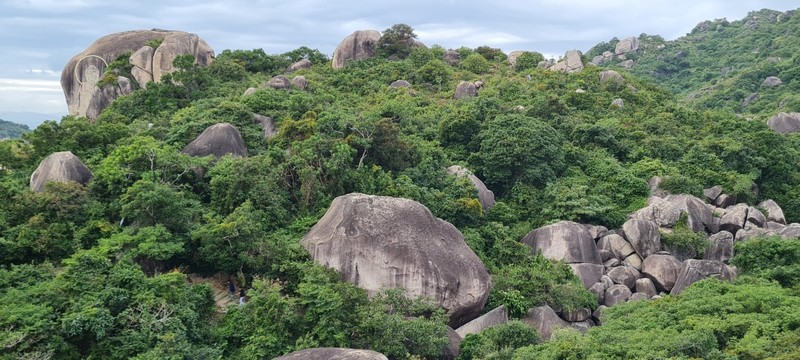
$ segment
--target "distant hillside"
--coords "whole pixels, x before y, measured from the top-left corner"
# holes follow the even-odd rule
[[[639,47],[637,51],[601,63],[601,66],[619,67],[628,66],[634,74],[650,79],[670,89],[681,98],[702,109],[723,108],[742,114],[751,114],[758,118],[765,118],[782,111],[798,111],[800,107],[800,54],[800,15],[794,10],[783,12],[765,9],[751,12],[743,19],[730,22],[724,18],[701,22],[687,35],[671,41],[665,41],[662,37],[643,34],[638,37]],[[615,39],[597,45],[586,53],[590,60],[606,51],[613,51],[619,40]]]
[[[17,138],[21,136],[21,135],[31,131],[27,125],[19,124],[12,122],[0,119],[0,140],[10,138]]]

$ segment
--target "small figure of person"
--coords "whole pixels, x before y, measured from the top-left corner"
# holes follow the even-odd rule
[[[233,299],[231,300],[235,299],[236,289],[233,281],[231,280],[229,280],[228,286],[228,290],[229,298]]]
[[[245,298],[246,296],[244,288],[241,288],[239,294],[239,305],[241,306],[245,304]]]

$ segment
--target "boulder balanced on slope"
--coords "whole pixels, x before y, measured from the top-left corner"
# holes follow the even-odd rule
[[[447,168],[448,173],[454,175],[461,177],[466,177],[471,182],[478,192],[478,198],[484,210],[488,210],[495,205],[495,197],[493,192],[487,188],[483,182],[470,171],[457,165],[453,165]]]
[[[208,127],[193,141],[185,147],[182,152],[194,157],[201,157],[213,155],[217,158],[230,154],[234,156],[243,157],[247,157],[247,150],[243,140],[239,131],[236,127],[228,123],[220,123]]]
[[[533,253],[539,252],[546,258],[564,261],[572,267],[573,271],[581,280],[586,288],[590,288],[594,284],[600,280],[604,270],[599,252],[593,238],[583,225],[573,222],[563,221],[536,229],[528,233],[521,241],[532,248]]]
[[[302,243],[316,262],[339,271],[344,280],[356,284],[373,294],[385,288],[401,288],[409,297],[426,296],[448,311],[451,327],[455,328],[478,316],[488,297],[490,279],[486,269],[480,260],[465,243],[463,235],[453,225],[434,216],[424,205],[408,199],[352,193],[335,198],[325,215],[303,238]]]
[[[42,160],[37,168],[32,174],[30,180],[30,190],[37,192],[41,192],[45,190],[45,186],[48,181],[59,182],[76,182],[83,185],[87,184],[93,177],[91,172],[80,159],[69,151],[53,153],[43,160]]]
[[[359,30],[344,38],[335,49],[332,60],[332,68],[337,69],[344,67],[349,60],[357,61],[371,58],[374,54],[381,36],[380,32],[373,30]]]

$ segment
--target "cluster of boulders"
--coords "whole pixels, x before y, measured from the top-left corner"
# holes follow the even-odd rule
[[[640,43],[638,38],[634,37],[630,37],[620,41],[616,44],[614,52],[608,51],[603,52],[603,53],[592,58],[591,63],[597,65],[599,65],[609,61],[616,60],[626,62],[622,67],[630,68],[633,64],[632,60],[626,58],[626,54],[635,53],[640,50]]]
[[[198,35],[184,32],[153,29],[154,30],[139,30],[116,33],[105,36],[95,41],[85,50],[71,58],[62,71],[61,83],[67,102],[70,115],[85,116],[94,121],[102,110],[116,98],[131,93],[136,86],[145,88],[148,82],[160,82],[163,76],[176,70],[173,66],[173,61],[178,55],[190,54],[194,56],[196,66],[208,66],[214,60],[214,50]],[[102,82],[108,65],[125,53],[131,53],[129,60],[132,65],[131,73],[132,79],[118,75],[113,83]]]
[[[303,75],[293,76],[291,79],[285,75],[276,75],[269,80],[259,88],[251,87],[245,90],[242,96],[250,96],[256,93],[261,88],[269,88],[281,90],[287,90],[291,89],[306,90],[308,86],[308,81]],[[292,64],[287,68],[286,73],[289,74],[304,69],[310,68],[312,64],[310,60],[306,59],[302,59]]]

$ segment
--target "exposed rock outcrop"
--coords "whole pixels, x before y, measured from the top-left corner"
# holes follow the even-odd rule
[[[785,217],[781,207],[777,203],[771,199],[763,201],[756,206],[763,209],[767,212],[766,216],[768,221],[772,221],[781,224],[786,224]]]
[[[509,320],[507,310],[504,306],[500,306],[477,318],[463,325],[455,330],[458,335],[462,338],[466,337],[467,334],[476,334],[487,328],[507,324]]]
[[[272,359],[275,360],[389,360],[386,356],[380,353],[370,350],[366,350],[339,348],[312,348],[310,349],[300,350]]]
[[[570,323],[560,318],[554,310],[548,305],[530,308],[526,316],[521,319],[522,322],[536,329],[542,339],[546,340],[550,339],[554,331],[560,328],[566,328],[570,326]]]
[[[93,175],[83,162],[70,151],[55,152],[42,160],[36,169],[32,174],[30,180],[30,189],[35,192],[44,192],[46,183],[50,181],[55,182],[75,182],[84,185],[90,182],[93,177]]]
[[[427,296],[449,312],[451,326],[456,327],[476,317],[488,298],[490,279],[486,269],[480,260],[465,243],[463,235],[451,224],[433,216],[429,210],[420,203],[406,199],[353,193],[335,198],[325,215],[303,238],[302,243],[316,262],[337,270],[341,273],[343,280],[356,284],[372,294],[384,288],[402,288],[408,297]]]
[[[584,66],[582,60],[582,53],[578,50],[570,50],[565,53],[564,58],[549,69],[555,71],[560,71],[569,73],[583,70]]]
[[[727,264],[729,259],[733,257],[734,235],[727,231],[721,231],[709,237],[710,246],[707,249],[705,253],[704,259],[709,260],[717,260]]]
[[[782,112],[772,117],[768,122],[768,126],[775,131],[779,133],[791,133],[800,131],[800,113],[796,112],[788,113]]]
[[[782,80],[780,78],[773,76],[769,76],[762,82],[761,86],[764,87],[770,88],[779,86],[779,85],[783,84]]]
[[[287,69],[287,73],[292,73],[303,69],[307,69],[312,67],[312,63],[310,60],[306,59],[302,59],[290,65]]]
[[[712,260],[701,260],[689,259],[684,262],[677,278],[675,284],[670,293],[672,295],[678,295],[684,290],[692,284],[708,277],[714,277],[723,280],[730,281],[735,277],[735,273],[731,268],[720,261]]]
[[[409,82],[405,80],[395,80],[397,81],[393,81],[389,86],[392,88],[400,88],[409,87],[411,86],[410,82]]]
[[[96,87],[94,92],[91,97],[85,116],[88,118],[93,120],[98,118],[100,114],[106,107],[110,105],[112,101],[122,96],[130,94],[135,90],[129,78],[118,76],[115,84],[110,84],[100,87]]]
[[[202,66],[210,65],[215,54],[208,44],[197,35],[179,31],[153,30],[139,30],[116,33],[99,38],[83,51],[70,59],[65,66],[61,75],[61,84],[68,104],[69,114],[77,116],[88,116],[87,111],[93,101],[97,104],[109,103],[113,100],[95,100],[95,96],[106,96],[104,92],[97,92],[97,86],[109,64],[122,54],[131,53],[131,62],[134,66],[131,72],[138,86],[145,87],[149,81],[159,82],[164,75],[174,71],[173,61],[178,55],[190,54],[194,56],[196,64]],[[92,114],[98,114],[103,108],[96,107]],[[148,45],[157,45],[156,49]]]
[[[477,87],[474,83],[465,81],[460,81],[457,86],[455,90],[454,97],[456,99],[465,98],[469,98],[474,97],[478,95],[477,91]]]
[[[615,55],[620,55],[629,53],[637,51],[639,48],[639,42],[638,38],[634,37],[629,37],[618,42],[615,47]]]
[[[651,280],[659,291],[671,291],[674,286],[681,268],[682,264],[678,259],[671,255],[667,254],[658,253],[650,256],[643,260],[642,274]]]
[[[381,37],[380,32],[373,30],[358,30],[344,38],[335,49],[332,60],[332,68],[337,69],[344,67],[348,61],[357,61],[367,59],[374,56],[377,45]]]
[[[275,126],[274,120],[270,117],[265,116],[258,114],[253,114],[255,122],[259,123],[261,126],[263,131],[263,135],[264,139],[269,139],[275,136],[277,132]]]
[[[303,76],[296,76],[291,79],[291,86],[292,86],[299,90],[306,90],[308,83],[307,79]]]
[[[478,198],[484,210],[490,210],[495,204],[495,197],[493,192],[486,187],[484,183],[471,172],[457,165],[453,165],[447,168],[449,174],[467,178],[473,185],[476,189],[478,194]]]
[[[290,80],[286,77],[282,75],[278,75],[270,79],[266,84],[266,86],[272,88],[285,90],[290,88],[291,84]]]
[[[628,219],[623,225],[622,229],[624,236],[633,247],[641,258],[645,259],[649,256],[659,251],[661,247],[660,233],[657,224],[651,221],[632,219]]]
[[[247,157],[247,149],[239,131],[236,127],[228,123],[219,123],[208,127],[194,140],[181,151],[191,156],[200,157],[211,155],[218,158],[229,154],[233,156],[243,157]]]
[[[616,83],[621,84],[625,82],[624,78],[617,72],[613,70],[605,70],[600,72],[599,77],[601,82],[612,82]]]
[[[531,247],[534,253],[539,252],[547,258],[564,261],[570,265],[575,273],[582,281],[585,287],[588,288],[598,281],[603,274],[604,269],[598,249],[592,237],[583,225],[573,222],[563,221],[558,223],[538,228],[530,232],[522,239],[523,243]]]

